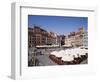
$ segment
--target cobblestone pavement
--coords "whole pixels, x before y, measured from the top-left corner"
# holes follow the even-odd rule
[[[39,66],[43,66],[54,65],[58,65],[50,59],[47,55],[40,55],[35,57],[39,60]]]

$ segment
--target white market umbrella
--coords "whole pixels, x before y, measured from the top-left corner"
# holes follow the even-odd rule
[[[63,56],[62,59],[64,61],[73,61],[74,60],[73,56],[69,55],[65,55],[67,56]]]
[[[86,54],[86,50],[82,49],[80,49],[79,53],[80,51],[79,55],[82,56],[80,55],[85,55]]]
[[[75,52],[72,54],[76,57],[75,58],[79,57],[81,52],[79,48],[75,48],[73,52]]]
[[[58,53],[57,51],[54,51],[49,54],[51,54],[56,56]]]
[[[56,56],[59,57],[61,57],[65,55],[65,51],[64,50],[60,50],[57,54]]]

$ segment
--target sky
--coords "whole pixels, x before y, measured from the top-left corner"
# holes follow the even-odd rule
[[[41,26],[41,28],[42,28],[49,32],[54,32],[60,35],[64,35],[63,34],[65,35],[69,33],[70,32],[74,32],[78,31],[78,28],[83,27],[87,30],[88,26],[88,18],[86,17],[77,17],[63,16],[48,16],[34,15],[28,15],[28,27],[29,27],[33,28],[34,25]]]

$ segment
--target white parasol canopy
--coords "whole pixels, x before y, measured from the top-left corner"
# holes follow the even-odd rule
[[[57,54],[56,56],[59,57],[61,57],[65,55],[65,51],[64,50],[60,50]]]
[[[73,56],[69,55],[66,55],[62,57],[62,60],[65,61],[73,61],[74,60]]]

